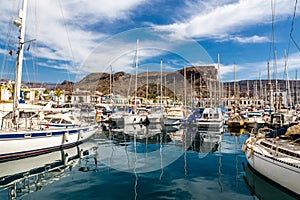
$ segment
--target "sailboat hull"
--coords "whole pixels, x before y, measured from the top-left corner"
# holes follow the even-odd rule
[[[274,157],[275,152],[270,153],[270,149],[266,150],[263,148],[256,145],[251,146],[248,143],[246,151],[246,157],[250,166],[258,172],[269,179],[275,182],[291,191],[296,192],[294,193],[300,194],[300,188],[298,184],[299,182],[300,176],[299,163],[291,158],[286,158],[279,155]]]
[[[60,149],[64,148],[68,148],[74,146],[91,137],[98,129],[98,125],[93,125],[88,127],[80,128],[62,129],[35,131],[28,131],[11,132],[0,134],[0,162],[12,159],[36,155]]]

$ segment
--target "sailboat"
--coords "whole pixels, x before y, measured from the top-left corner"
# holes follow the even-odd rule
[[[247,139],[243,145],[242,150],[246,153],[246,158],[250,166],[264,176],[280,185],[285,188],[299,195],[300,195],[300,188],[298,184],[300,176],[300,151],[299,140],[300,126],[295,125],[295,126],[289,128],[285,133],[280,130],[276,130],[266,134],[260,133],[256,135],[252,135]]]
[[[235,104],[234,107],[234,112],[226,121],[226,123],[229,129],[240,129],[244,128],[244,120],[243,118],[237,110],[238,106],[237,96],[236,83],[236,65],[234,65],[234,96],[233,96]]]
[[[138,56],[139,40],[137,40],[136,43],[136,47],[134,59],[135,77],[135,82],[134,97],[128,100],[132,103],[133,102],[132,106],[128,108],[125,108],[125,110],[114,113],[110,116],[110,122],[112,126],[117,125],[118,128],[124,128],[124,126],[137,124],[141,124],[146,121],[146,120],[148,113],[143,111],[147,111],[146,110],[138,109],[137,106],[137,93],[138,65]]]
[[[51,126],[41,126],[38,121],[46,119],[47,114],[46,110],[49,109],[49,106],[42,107],[31,105],[24,103],[20,104],[21,81],[22,75],[22,69],[24,45],[27,42],[24,40],[25,36],[26,13],[27,9],[27,0],[23,0],[22,5],[22,9],[19,10],[19,19],[14,21],[14,25],[18,27],[20,32],[16,62],[16,67],[15,82],[13,104],[11,111],[7,111],[6,116],[2,117],[0,135],[0,162],[12,159],[40,154],[64,148],[68,148],[79,144],[93,135],[98,129],[98,125],[93,123],[86,123],[78,122],[72,112],[65,112],[64,115],[69,117],[60,117],[56,122],[60,126],[56,126],[52,122]],[[30,122],[30,126],[27,126],[27,122],[23,126],[21,113],[25,113],[29,108],[33,114],[28,118],[22,118]],[[61,113],[56,113],[57,115],[61,115]],[[55,115],[51,117],[55,119]]]

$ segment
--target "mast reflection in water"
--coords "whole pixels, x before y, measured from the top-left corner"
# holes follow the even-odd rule
[[[15,199],[26,198],[27,195],[33,192],[37,192],[45,188],[49,185],[69,175],[76,165],[78,171],[86,171],[95,170],[97,166],[97,143],[91,141],[87,141],[74,147],[39,155],[37,156],[18,159],[0,163],[0,190],[7,190],[8,194],[8,199]],[[87,163],[93,163],[91,165]]]
[[[243,169],[243,163],[248,163],[240,148],[248,137],[247,132],[243,130],[235,133],[198,132],[197,127],[189,126],[171,126],[165,127],[158,124],[151,124],[147,126],[135,124],[124,127],[100,130],[91,141],[71,149],[63,150],[30,158],[1,163],[0,168],[1,184],[0,199],[70,199],[74,200],[91,199],[238,199],[269,198],[271,194],[281,193],[276,196],[293,200],[294,196],[272,184],[265,183],[265,178],[261,176],[257,178],[253,173],[249,173],[247,168]]]

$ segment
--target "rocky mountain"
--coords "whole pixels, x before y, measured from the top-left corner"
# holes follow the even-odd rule
[[[172,97],[175,93],[177,98],[182,98],[184,95],[184,69],[181,69],[174,72],[159,72],[139,73],[136,80],[135,75],[123,72],[118,72],[111,75],[107,73],[91,73],[78,82],[74,83],[66,80],[60,84],[44,83],[42,86],[41,83],[25,83],[29,87],[45,87],[48,89],[53,89],[58,88],[69,91],[72,91],[78,88],[82,90],[98,91],[105,95],[109,94],[110,92],[116,95],[127,96],[144,96],[148,95],[148,98],[154,98],[161,95]],[[193,66],[186,69],[186,92],[187,96],[191,96],[191,94],[201,97],[207,97],[210,95],[216,95],[210,91],[217,91],[219,87],[217,80],[217,69],[213,66]],[[255,95],[261,96],[265,93],[268,80],[242,80],[236,82],[236,94],[240,97],[245,97],[249,94],[251,98]],[[224,82],[223,87],[229,96],[234,94],[234,82]],[[291,80],[290,83],[291,92],[300,91],[300,81]],[[286,80],[278,80],[278,88],[282,91],[286,90]],[[272,81],[272,86],[275,90],[275,81]],[[147,80],[148,82],[148,93],[146,93],[147,89]]]
[[[236,82],[236,94],[241,97],[247,97],[249,92],[249,96],[252,97],[258,96],[262,96],[266,94],[268,82],[268,80],[242,80]],[[300,93],[300,81],[292,80],[290,80],[289,83],[290,87],[290,91],[293,97],[297,91],[297,95],[299,99]],[[224,87],[228,94],[234,95],[234,82],[224,82]],[[277,90],[280,91],[287,91],[287,81],[285,80],[277,80]],[[276,85],[276,84],[275,80],[271,80],[271,86],[273,91],[275,91]]]
[[[111,92],[118,95],[127,96],[131,96],[135,95],[142,96],[146,96],[146,92],[147,82],[148,80],[148,97],[154,96],[160,95],[162,89],[163,96],[173,96],[174,91],[176,95],[183,95],[184,87],[184,69],[181,69],[174,72],[147,72],[149,73],[144,72],[137,75],[137,80],[135,75],[122,72],[117,72],[111,76],[107,73],[94,73],[90,74],[77,83],[74,84],[74,88],[77,88],[87,90],[96,90],[104,94],[109,94],[111,89]],[[216,80],[217,71],[214,66],[193,66],[186,69],[187,88],[190,88],[190,85],[193,81],[193,88],[206,87],[206,80]],[[135,86],[137,89],[137,93],[135,93]],[[137,85],[135,84],[137,81]]]

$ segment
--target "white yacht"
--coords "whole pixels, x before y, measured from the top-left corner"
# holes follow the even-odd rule
[[[205,108],[201,117],[196,119],[196,123],[199,131],[214,131],[219,133],[220,131],[222,134],[223,130],[224,120],[221,108],[217,107],[212,107],[208,108]]]
[[[184,120],[186,118],[185,111],[182,107],[177,107],[178,106],[174,107],[171,107],[167,112],[165,115],[163,120],[164,124],[165,125],[169,126],[169,125],[173,126],[174,125],[179,125],[183,119]]]
[[[138,109],[135,111],[134,112],[132,108],[119,108],[118,110],[117,108],[109,118],[110,126],[114,128],[122,129],[126,126],[128,125],[141,124],[145,121],[148,115],[147,111],[143,109]]]
[[[244,118],[245,125],[249,128],[255,128],[257,129],[263,127],[265,124],[265,120],[263,116],[262,112],[256,111],[252,111],[254,112],[249,112],[244,116],[245,120]]]
[[[296,193],[299,195],[300,193],[299,181],[300,177],[300,150],[299,139],[294,139],[299,137],[300,131],[300,125],[297,133],[294,128],[290,127],[287,132],[283,135],[278,134],[280,131],[273,131],[268,134],[263,134],[253,135],[249,137],[243,145],[242,150],[245,152],[249,165],[262,175],[284,187],[287,189]],[[277,136],[275,137],[269,137],[271,136]]]
[[[165,115],[163,108],[161,107],[152,107],[149,111],[148,117],[150,124],[161,124],[163,123],[164,113]]]

